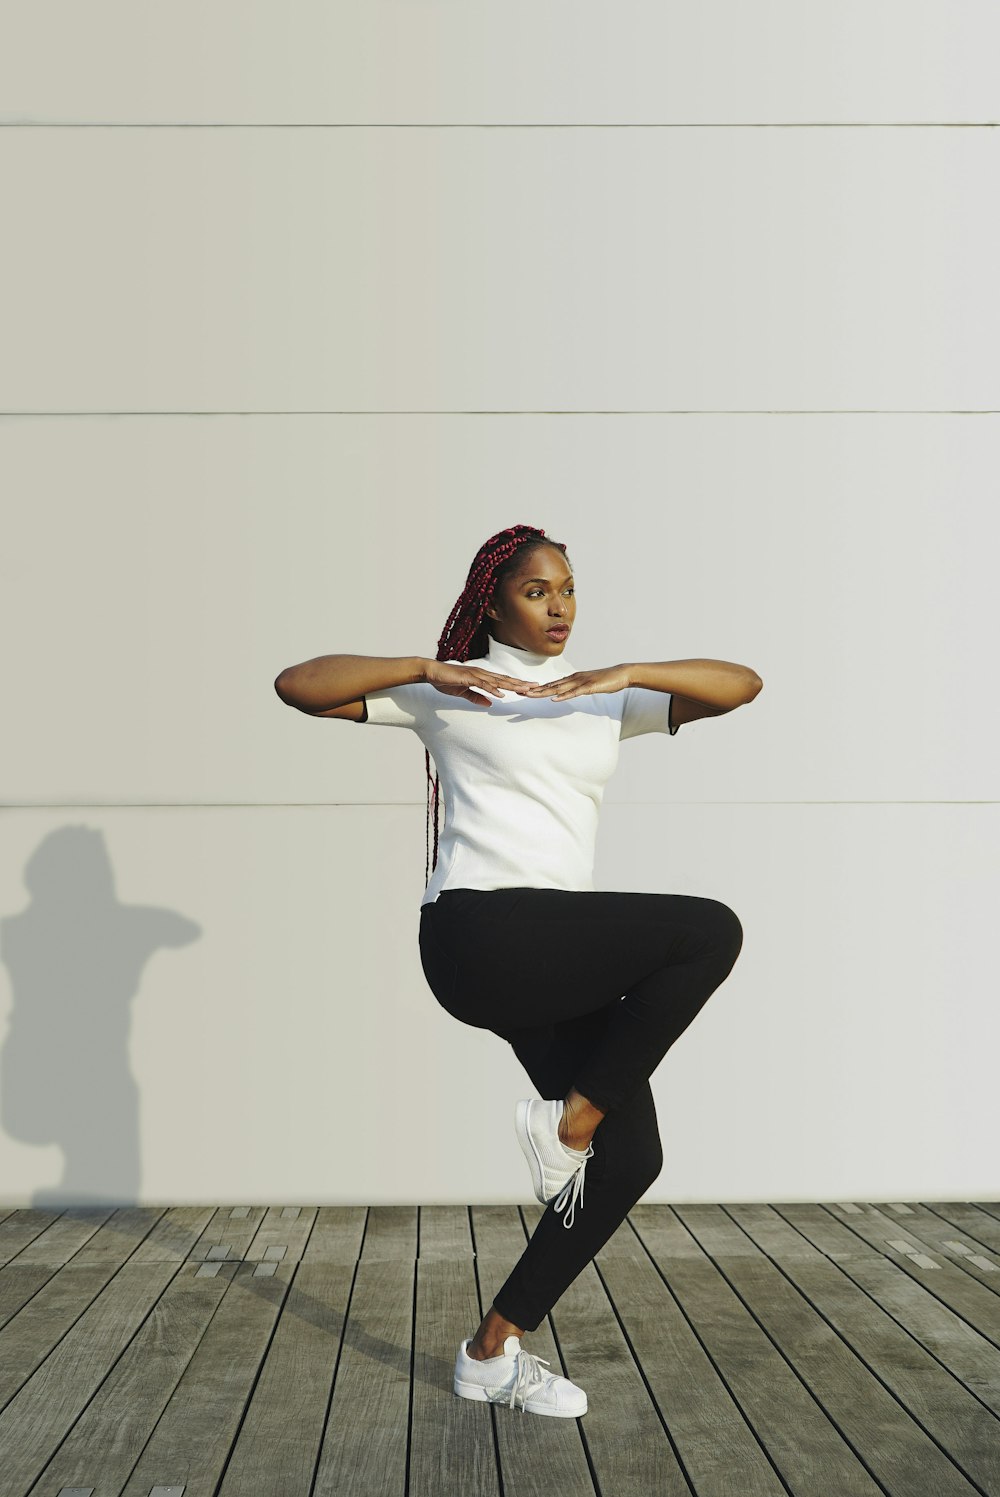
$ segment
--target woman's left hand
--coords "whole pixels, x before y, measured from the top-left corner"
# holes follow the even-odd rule
[[[626,665],[617,665],[611,667],[589,671],[579,671],[558,680],[546,683],[534,683],[523,689],[519,688],[517,694],[533,697],[549,696],[553,700],[562,700],[585,694],[617,692],[631,685]]]

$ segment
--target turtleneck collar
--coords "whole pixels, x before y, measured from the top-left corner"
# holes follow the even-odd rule
[[[485,664],[500,673],[523,679],[538,681],[556,680],[575,671],[575,667],[567,659],[565,652],[551,656],[539,651],[534,651],[502,643],[490,636],[486,653],[482,658]]]

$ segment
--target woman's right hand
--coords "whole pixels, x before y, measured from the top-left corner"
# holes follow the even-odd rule
[[[499,697],[501,689],[521,691],[531,685],[528,681],[463,664],[428,660],[425,669],[425,681],[446,695],[462,698],[488,708],[493,704],[482,693],[483,691]]]

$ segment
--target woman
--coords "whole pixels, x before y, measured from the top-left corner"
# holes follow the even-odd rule
[[[439,641],[436,659],[322,656],[282,672],[274,684],[283,701],[313,715],[412,728],[422,740],[434,815],[434,862],[421,904],[419,947],[424,975],[439,1004],[460,1022],[495,1033],[510,1044],[542,1098],[518,1101],[514,1124],[538,1200],[549,1207],[475,1334],[459,1345],[453,1392],[543,1415],[576,1417],[587,1412],[587,1395],[521,1346],[660,1173],[662,1153],[649,1077],[732,968],[742,946],[742,926],[726,904],[697,896],[594,891],[592,874],[599,807],[622,740],[646,732],[676,733],[681,723],[730,710],[753,699],[764,683],[750,667],[706,659],[576,670],[563,653],[576,616],[575,586],[564,546],[533,527],[518,525],[492,536],[481,548]],[[445,826],[438,859],[439,782],[445,787]],[[430,754],[441,777],[430,781]]]

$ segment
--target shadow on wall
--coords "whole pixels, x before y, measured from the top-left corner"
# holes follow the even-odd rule
[[[32,901],[21,913],[0,919],[0,959],[8,971],[13,999],[8,1031],[0,1044],[0,1125],[13,1140],[30,1145],[60,1145],[64,1154],[64,1171],[58,1185],[40,1188],[31,1199],[34,1206],[137,1204],[141,1180],[138,1091],[129,1062],[130,1005],[138,991],[145,963],[161,947],[183,947],[202,936],[200,925],[168,909],[120,904],[115,895],[112,868],[102,831],[79,825],[59,828],[45,837],[27,863],[24,878]]]

